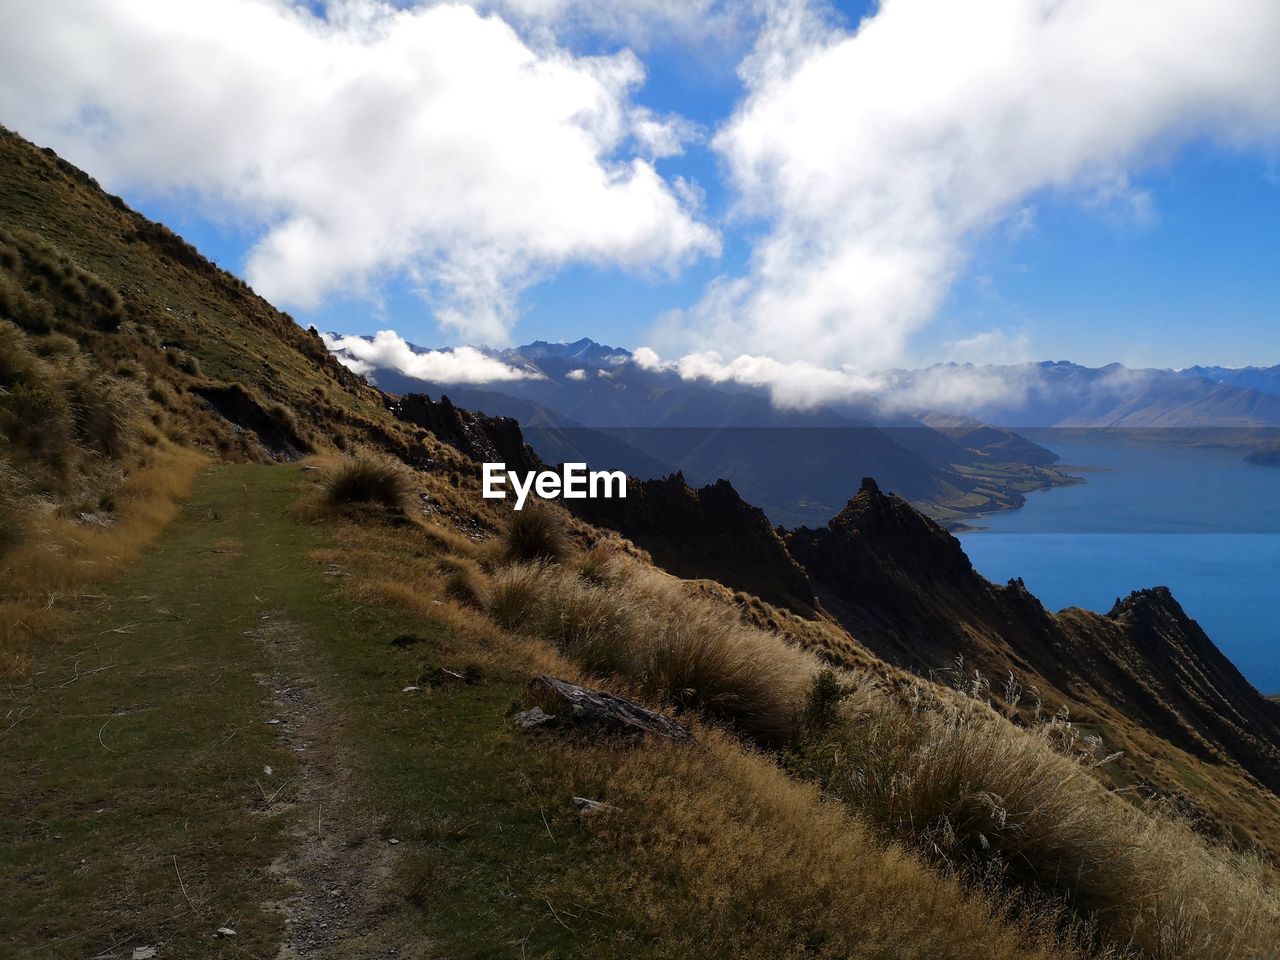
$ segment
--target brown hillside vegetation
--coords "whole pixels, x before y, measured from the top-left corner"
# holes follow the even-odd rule
[[[488,524],[468,459],[426,429],[398,419],[383,396],[335,362],[319,340],[257,296],[240,280],[209,263],[180,238],[103,193],[92,179],[57,157],[0,128],[0,478],[0,568],[6,584],[0,607],[0,660],[17,667],[32,647],[58,632],[62,611],[86,602],[80,588],[122,566],[175,512],[174,502],[201,461],[288,460],[314,449],[379,450],[419,469],[435,470],[450,480],[431,506],[470,528]],[[458,430],[478,439],[502,425],[461,411],[452,415]]]
[[[1137,592],[1105,615],[1074,609],[1052,615],[1018,582],[994,586],[975,572],[956,539],[898,497],[884,494],[870,481],[825,528],[786,531],[784,546],[763,553],[760,542],[773,536],[728,489],[713,499],[670,479],[643,483],[645,495],[624,509],[595,503],[584,514],[652,548],[656,560],[683,577],[706,577],[736,588],[743,583],[726,558],[745,555],[762,558],[755,577],[791,578],[799,566],[819,604],[816,616],[807,601],[764,612],[758,601],[749,607],[755,620],[793,633],[797,615],[825,628],[803,639],[832,663],[865,667],[868,651],[885,662],[960,687],[979,690],[1025,725],[1035,710],[1067,710],[1075,726],[1098,738],[1113,759],[1093,771],[1103,782],[1138,798],[1167,797],[1204,829],[1231,842],[1280,852],[1280,826],[1275,791],[1280,785],[1280,708],[1256,692],[1163,588]],[[697,544],[680,553],[676,538],[651,532],[659,520],[644,506],[674,501],[676,512],[703,511],[707,518],[686,525],[715,524],[724,549],[709,557]],[[1004,690],[1020,690],[1023,702],[1009,705]]]
[[[712,530],[733,550],[737,528],[698,517],[707,507],[749,525],[745,551],[787,571],[767,600],[750,594],[746,574],[647,514],[634,544],[546,504],[517,515],[479,499],[476,455],[526,452],[517,426],[421,398],[389,398],[336,364],[319,341],[167,231],[130,211],[65,162],[7,132],[0,136],[0,412],[10,537],[3,565],[7,697],[6,818],[0,935],[17,954],[110,955],[125,945],[174,942],[183,956],[377,956],[394,946],[410,956],[1120,958],[1210,960],[1271,957],[1280,938],[1280,892],[1266,850],[1280,850],[1280,804],[1275,793],[1276,707],[1254,694],[1165,592],[1135,595],[1107,615],[1045,612],[1021,587],[986,584],[943,531],[869,482],[826,530],[773,531],[726,485],[687,500],[682,530]],[[676,716],[695,732],[685,745],[515,730],[504,712],[524,705],[527,680],[542,673],[588,683]],[[361,878],[344,913],[332,913],[330,875]],[[123,861],[118,847],[136,832],[152,839]],[[689,581],[658,569],[643,548],[652,547]],[[78,860],[54,841],[100,845]],[[43,763],[47,743],[61,743],[58,765]],[[82,675],[81,650],[104,672]]]

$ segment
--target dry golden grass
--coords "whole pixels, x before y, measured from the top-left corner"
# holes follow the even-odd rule
[[[1213,846],[1157,809],[1141,810],[1106,790],[1089,774],[1068,721],[1058,716],[1023,730],[981,704],[918,688],[914,695],[886,695],[872,683],[862,683],[848,699],[838,730],[800,750],[794,768],[855,808],[891,835],[975,876],[1000,876],[1008,886],[1062,902],[1095,923],[1109,942],[1125,944],[1159,960],[1222,960],[1269,957],[1280,939],[1280,892],[1264,864]]]
[[[543,504],[533,504],[512,513],[503,540],[505,558],[512,562],[547,561],[556,562],[564,558],[569,553],[569,545],[565,530],[565,521],[556,508]]]
[[[587,580],[570,569],[544,564],[516,564],[496,572],[488,609],[500,625],[546,640],[592,675],[618,678],[644,696],[679,708],[701,711],[730,724],[762,742],[779,743],[796,734],[804,695],[818,666],[816,659],[772,635],[745,625],[716,603],[682,593],[670,579],[631,562],[625,572],[606,585]]]
[[[648,743],[631,749],[547,740],[542,748],[556,751],[565,794],[600,798],[620,808],[587,821],[598,843],[621,854],[629,869],[602,886],[596,871],[591,884],[547,891],[557,900],[616,909],[653,921],[648,927],[662,931],[655,941],[635,944],[637,955],[660,957],[821,958],[967,958],[1068,960],[1120,955],[1116,952],[1093,953],[1067,943],[1053,913],[1013,916],[1002,898],[966,888],[895,845],[877,839],[842,805],[824,801],[815,787],[792,781],[774,762],[711,727],[697,727],[697,745],[687,749]],[[352,575],[338,579],[353,602],[394,604],[438,625],[479,665],[583,681],[581,668],[548,642],[502,629],[486,614],[448,599],[440,555],[424,555],[424,547],[450,539],[428,524],[407,528],[359,524],[331,516],[335,548],[315,553],[317,563]],[[485,551],[464,538],[458,545],[468,553]],[[546,566],[518,565],[515,571],[548,571]]]
[[[28,665],[28,652],[61,637],[72,611],[79,605],[100,599],[86,593],[121,572],[176,515],[184,498],[188,496],[196,472],[207,460],[193,451],[163,443],[153,450],[150,461],[128,474],[112,496],[112,518],[105,527],[57,514],[49,504],[43,511],[26,511],[27,536],[0,560],[0,581],[5,584],[0,604],[0,671],[18,673]]]
[[[357,504],[375,504],[401,510],[407,500],[410,484],[403,467],[385,458],[368,454],[344,458],[331,469],[326,477],[326,493],[329,503],[334,506]]]
[[[1066,942],[1054,910],[1014,917],[1003,899],[973,890],[929,868],[897,846],[882,842],[841,805],[823,801],[816,788],[790,780],[769,758],[746,751],[740,743],[712,729],[699,728],[695,747],[647,746],[628,751],[581,745],[555,748],[566,773],[566,793],[603,800],[618,809],[585,818],[599,845],[624,854],[631,869],[604,889],[566,888],[563,899],[588,905],[626,902],[655,928],[673,931],[672,939],[645,951],[645,956],[773,958],[1030,958],[1106,956]]]
[[[997,879],[1026,904],[1066,904],[1082,923],[1099,926],[1109,944],[1131,945],[1159,960],[1262,957],[1280,938],[1280,899],[1265,867],[1241,860],[1153,810],[1140,810],[1106,791],[1087,770],[1088,752],[1067,720],[1053,717],[1024,731],[984,705],[950,690],[920,681],[909,694],[888,695],[870,675],[841,671],[842,706],[825,703],[827,733],[811,731],[818,661],[772,634],[746,625],[722,603],[691,595],[671,579],[621,557],[591,582],[566,567],[518,563],[495,573],[490,610],[501,625],[548,641],[591,675],[616,677],[628,689],[651,700],[698,710],[767,744],[792,743],[792,770],[817,782],[891,836],[974,878]],[[1218,902],[1222,890],[1232,891],[1229,905]]]
[[[1280,899],[1270,867],[1216,847],[1155,809],[1140,809],[1104,789],[1090,774],[1080,736],[1060,717],[1023,730],[982,703],[930,682],[886,684],[867,673],[842,670],[821,674],[819,661],[773,633],[748,625],[725,598],[661,574],[622,551],[609,548],[563,561],[507,564],[483,573],[495,551],[430,523],[400,530],[346,525],[333,558],[354,567],[353,597],[409,607],[475,643],[479,656],[528,671],[602,682],[625,694],[702,713],[767,744],[785,744],[786,767],[811,787],[790,778],[776,763],[703,726],[693,751],[652,747],[626,752],[587,745],[559,746],[572,791],[616,804],[622,811],[593,821],[600,843],[623,848],[637,870],[611,890],[657,921],[692,933],[684,942],[731,943],[734,956],[860,956],[1141,955],[1157,960],[1270,957],[1280,939]],[[490,596],[485,610],[452,599],[450,581],[460,569],[483,579]],[[900,850],[916,849],[942,871],[930,870]],[[822,676],[839,688],[814,697]],[[840,803],[822,803],[817,788]]]
[[[443,592],[445,596],[464,606],[481,609],[486,607],[490,599],[490,586],[488,577],[478,563],[468,557],[449,557],[441,562],[444,573]]]

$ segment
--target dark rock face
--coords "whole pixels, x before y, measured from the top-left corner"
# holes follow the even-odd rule
[[[957,540],[898,497],[886,496],[869,480],[825,530],[796,530],[786,535],[787,548],[806,570],[821,602],[854,636],[887,660],[916,669],[938,668],[958,655],[993,679],[1010,672],[1094,709],[1116,710],[1149,731],[1206,761],[1233,760],[1272,790],[1280,793],[1280,710],[1260,696],[1163,587],[1133,593],[1105,615],[1075,609],[1052,615],[1017,581],[997,587],[975,572]]]
[[[981,669],[1004,673],[1004,657],[992,657],[989,646],[976,640],[979,635],[1012,630],[1023,636],[1022,651],[1047,645],[1051,619],[1037,601],[1018,584],[1001,589],[977,574],[955,538],[897,496],[884,494],[869,477],[856,495],[824,529],[799,528],[784,535],[788,550],[805,570],[820,601],[853,636],[888,661],[922,671],[943,667],[959,654]],[[1020,654],[1016,666],[1028,667]]]
[[[236,426],[256,434],[262,446],[273,455],[290,461],[295,460],[311,450],[310,445],[298,435],[291,424],[282,417],[274,415],[260,405],[240,384],[231,383],[222,385],[195,386],[192,391],[208,403],[213,410]]]
[[[1140,715],[1145,725],[1165,739],[1210,762],[1224,756],[1223,745],[1230,745],[1229,755],[1271,789],[1280,793],[1280,705],[1259,695],[1164,586],[1135,592],[1120,601],[1089,632],[1104,640],[1093,666],[1100,682],[1109,682],[1121,689],[1129,711]],[[1082,645],[1090,639],[1076,627],[1075,638]]]
[[[455,407],[446,395],[437,402],[422,394],[407,394],[396,398],[385,394],[384,403],[397,419],[428,430],[441,440],[479,462],[503,462],[511,470],[527,471],[543,469],[544,465],[534,452],[525,442],[518,421],[504,417],[492,417]]]
[[[733,589],[746,591],[774,604],[802,612],[813,612],[814,596],[805,573],[789,554],[780,536],[760,509],[745,502],[728,481],[722,480],[699,489],[689,488],[680,472],[662,479],[629,482],[626,499],[565,500],[565,505],[586,522],[618,531],[649,552],[657,564],[680,577],[713,579]]]

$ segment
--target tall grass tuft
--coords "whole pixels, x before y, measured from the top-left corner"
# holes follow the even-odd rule
[[[355,504],[375,504],[402,510],[407,500],[409,486],[403,468],[386,459],[365,455],[351,458],[345,458],[331,471],[326,479],[326,493],[329,503],[335,506]]]
[[[803,693],[817,667],[815,659],[775,637],[736,621],[726,609],[704,599],[686,595],[658,575],[637,567],[616,585],[596,584],[566,569],[543,564],[518,564],[499,571],[494,580],[488,612],[500,625],[547,640],[591,674],[618,677],[642,694],[682,709],[700,711],[728,723],[763,742],[779,743],[796,733]]]
[[[864,688],[827,739],[806,745],[794,769],[857,809],[891,836],[977,878],[999,877],[1008,887],[1065,904],[1092,923],[1113,943],[1128,945],[1157,960],[1225,960],[1263,956],[1280,938],[1280,893],[1255,862],[1213,846],[1158,810],[1142,810],[1110,793],[1087,771],[1088,761],[1073,746],[1060,715],[1027,730],[1014,726],[984,705],[971,701],[949,702],[920,687],[903,697]]]
[[[562,518],[552,509],[542,504],[535,504],[518,511],[513,511],[503,542],[505,557],[510,562],[544,561],[559,562],[568,555],[569,546]]]
[[[489,602],[489,588],[488,579],[484,572],[474,560],[464,557],[458,557],[445,560],[444,594],[459,604],[476,609],[483,609]]]
[[[1031,912],[1069,911],[1061,921],[1099,936],[1100,955],[1136,953],[1152,960],[1261,960],[1280,940],[1280,894],[1266,866],[1209,844],[1185,826],[1109,793],[1089,771],[1095,758],[1062,714],[1024,730],[971,696],[924,681],[891,692],[869,674],[824,669],[815,658],[765,631],[747,625],[726,605],[686,593],[677,582],[636,563],[600,582],[560,565],[514,564],[495,573],[488,611],[499,625],[549,642],[589,674],[613,678],[634,694],[722,721],[765,746],[782,747],[788,769],[863,816],[880,835],[902,843]]]

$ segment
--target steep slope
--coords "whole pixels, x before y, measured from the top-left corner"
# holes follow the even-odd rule
[[[757,518],[726,484],[711,498],[672,479],[645,486],[635,506],[592,509],[590,521],[616,529],[651,551],[656,562],[683,577],[708,577],[737,589],[764,580],[792,585],[761,594],[803,616],[836,624],[886,663],[972,689],[976,683],[989,697],[1028,719],[1037,711],[1067,707],[1075,721],[1121,754],[1098,772],[1110,782],[1145,794],[1178,795],[1189,813],[1215,832],[1280,852],[1280,707],[1256,692],[1163,588],[1136,593],[1105,614],[1073,609],[1051,614],[1018,581],[996,586],[977,574],[956,539],[901,498],[886,494],[869,478],[841,512],[822,528],[781,531],[786,556],[770,547]],[[713,551],[698,537],[683,539],[661,529],[643,505],[659,501],[679,516],[681,530],[714,530]],[[823,656],[853,663],[838,644],[823,647]],[[804,571],[807,589],[794,582],[793,563]],[[1015,704],[1007,694],[1022,691]]]
[[[1234,762],[1274,792],[1280,792],[1280,711],[1256,692],[1163,587],[1135,593],[1104,615],[1074,609],[1053,616],[1017,582],[995,586],[976,573],[956,540],[897,497],[885,495],[869,480],[824,530],[796,529],[786,535],[788,549],[810,576],[823,603],[852,634],[889,661],[923,670],[936,669],[957,655],[995,679],[1012,670],[1022,681],[1057,691],[1095,712],[1121,712],[1132,724],[1209,762]]]
[[[761,510],[744,501],[726,479],[694,490],[679,473],[658,480],[630,481],[626,499],[565,501],[575,514],[590,523],[624,532],[627,537],[649,552],[658,565],[680,577],[713,579],[735,590],[745,591],[776,605],[811,615],[816,600],[804,572],[789,555],[781,538]]]
[[[537,465],[517,425],[418,396],[388,397],[337,367],[309,335],[170,235],[103,196],[86,177],[13,137],[4,139],[3,343],[21,361],[5,368],[5,429],[44,423],[36,396],[62,400],[77,459],[74,481],[60,488],[36,429],[0,454],[64,514],[74,536],[36,538],[47,567],[20,570],[5,557],[6,603],[21,591],[67,613],[64,631],[33,652],[36,670],[6,670],[6,791],[0,942],[18,952],[98,956],[157,943],[184,956],[379,954],[391,949],[466,955],[688,956],[783,957],[1096,958],[1095,947],[1140,942],[1152,959],[1191,916],[1200,960],[1256,956],[1273,942],[1266,877],[1103,792],[1039,730],[1019,731],[986,707],[871,658],[868,647],[916,664],[921,634],[946,629],[945,603],[964,636],[945,636],[937,652],[965,648],[996,666],[1027,624],[1043,622],[1046,648],[1063,639],[1026,592],[971,581],[951,538],[904,503],[869,484],[812,545],[806,573],[779,532],[726,483],[690,492],[677,476],[645,492],[618,525],[645,523],[670,561],[747,583],[805,614],[785,624],[759,599],[667,578],[627,548],[587,552],[600,533],[562,517],[564,544],[530,564],[511,518],[478,498],[475,457]],[[682,747],[523,735],[505,716],[533,676],[548,672],[598,683],[681,714],[696,735]],[[135,523],[110,492],[84,517],[76,500],[100,477],[126,486],[176,448],[184,453],[186,477],[211,461],[173,527],[120,582],[81,579],[73,592],[41,574],[80,569],[80,555],[62,550]],[[1176,647],[1192,699],[1210,708],[1230,674],[1167,601],[1137,598],[1108,618],[1144,665]],[[300,454],[364,448],[408,463],[405,495],[389,505],[336,500],[324,479],[350,467],[282,464]],[[1213,789],[1262,796],[1213,752],[1240,722],[1269,723],[1249,705],[1204,735],[1214,767],[1147,732],[1145,737]],[[875,784],[871,763],[891,788],[919,788],[904,817],[833,787]],[[800,645],[836,661],[857,643],[839,621],[867,630],[860,672],[833,673]],[[1231,921],[1258,915],[1226,953],[1210,903],[1228,890]],[[996,893],[991,871],[964,872],[979,847],[990,869],[1019,864]],[[1241,842],[1271,826],[1265,796],[1254,819],[1237,817]],[[962,749],[935,749],[940,734],[1009,762],[984,766]],[[1055,792],[1071,797],[1077,832],[1064,844]],[[961,777],[924,774],[918,764],[942,753]],[[1145,733],[1117,712],[1098,716],[1121,737]],[[1187,869],[1166,898],[1166,848]],[[1023,677],[1048,666],[1048,655],[1027,647]],[[56,374],[58,390],[39,395],[32,372]],[[1160,697],[1183,680],[1159,675],[1148,686]],[[1088,829],[1107,826],[1102,858]],[[1037,897],[1078,892],[1069,903]]]
[[[450,443],[463,435],[489,435],[503,445],[511,427],[465,411],[439,409],[428,425],[405,422],[381,392],[337,362],[314,330],[306,330],[254,293],[243,281],[209,262],[181,238],[104,193],[94,180],[47,149],[38,149],[13,132],[0,128],[0,228],[8,238],[0,265],[0,319],[12,320],[40,351],[55,348],[61,335],[128,390],[128,411],[141,430],[129,456],[146,460],[158,438],[221,460],[291,459],[314,450],[353,450],[366,447],[391,453],[406,463],[455,475],[460,487],[455,506],[460,513],[484,513],[470,459]],[[433,431],[452,432],[444,443]]]
[[[1217,366],[1193,366],[1177,371],[1180,375],[1205,379],[1215,383],[1229,384],[1238,387],[1256,390],[1264,393],[1280,395],[1280,365],[1266,367],[1257,367],[1229,368]]]

